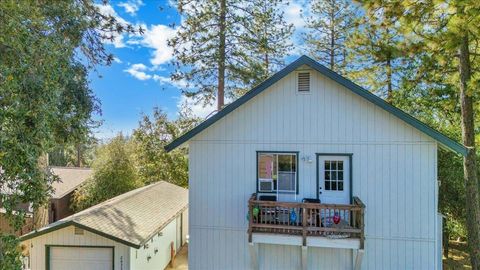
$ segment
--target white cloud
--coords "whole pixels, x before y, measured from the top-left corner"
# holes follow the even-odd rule
[[[176,34],[176,29],[161,24],[159,25],[153,25],[149,28],[145,28],[145,33],[142,35],[140,40],[132,40],[127,43],[132,44],[139,44],[144,46],[150,48],[154,49],[150,62],[155,66],[161,65],[166,63],[173,58],[173,48],[169,47],[167,41],[171,38]]]
[[[145,72],[147,69],[147,68],[144,64],[138,63],[139,64],[134,64],[130,66],[131,67],[123,71],[128,73],[134,77],[140,80],[147,80],[152,78],[152,75],[150,75]]]
[[[153,75],[152,79],[158,82],[163,85],[164,84],[168,84],[180,89],[182,88],[186,88],[188,86],[186,80],[174,81],[170,79],[172,78],[154,74],[156,75]]]
[[[191,111],[194,116],[199,117],[203,119],[213,115],[216,110],[216,103],[214,102],[211,103],[206,105],[202,102],[198,102],[198,99],[194,97],[187,97],[183,95],[179,98],[179,99],[177,103],[178,112],[179,111],[186,105]]]
[[[293,24],[296,30],[299,31],[305,27],[305,22],[301,15],[303,10],[302,6],[306,8],[306,4],[303,4],[298,1],[291,1],[288,6],[287,4],[285,7],[285,11],[284,9],[285,15],[285,19],[287,23],[292,24]]]
[[[179,89],[186,88],[189,86],[185,80],[174,81],[169,77],[156,74],[152,74],[153,71],[160,70],[156,67],[148,67],[141,63],[131,65],[128,69],[123,70],[128,73],[137,79],[144,81],[150,79],[157,82],[161,85],[170,85]]]
[[[113,60],[113,62],[120,64],[123,63],[118,57],[114,57]]]
[[[124,11],[128,13],[132,16],[136,16],[136,13],[144,3],[143,4],[142,0],[130,0],[128,1],[119,3],[118,6],[120,7],[122,7],[126,10]]]

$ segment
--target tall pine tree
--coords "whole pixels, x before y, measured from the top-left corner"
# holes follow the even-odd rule
[[[356,27],[354,34],[350,35],[346,43],[349,49],[349,59],[350,64],[349,77],[361,85],[366,86],[369,90],[386,99],[387,102],[392,103],[393,99],[394,90],[402,80],[404,66],[404,53],[401,48],[403,40],[398,31],[395,22],[385,19],[381,12],[368,12],[357,20]]]
[[[470,1],[454,0],[446,2],[431,0],[419,2],[413,1],[391,0],[387,1],[379,0],[364,1],[365,7],[370,10],[382,10],[389,20],[397,22],[402,28],[402,32],[411,35],[408,40],[414,44],[416,54],[421,55],[422,59],[420,66],[425,75],[425,80],[438,79],[437,83],[455,89],[460,107],[460,124],[463,144],[467,149],[467,154],[463,159],[463,168],[464,172],[467,238],[472,269],[480,269],[480,186],[477,173],[477,158],[475,138],[478,133],[475,128],[475,109],[478,98],[478,91],[474,91],[480,86],[480,63],[479,58],[480,52],[478,46],[480,42],[480,3],[476,1]]]
[[[255,85],[263,81],[284,65],[284,58],[293,48],[291,37],[294,29],[293,25],[286,22],[282,8],[289,4],[283,0],[253,0],[246,3],[247,19],[245,25],[245,32],[242,39],[242,46],[249,54],[249,62],[244,62],[246,73],[243,78],[247,87]]]
[[[245,54],[239,47],[239,36],[243,28],[244,18],[238,14],[239,1],[235,0],[201,0],[197,1],[179,0],[177,4],[177,8],[184,19],[177,32],[176,36],[169,40],[169,45],[174,48],[175,63],[175,71],[172,75],[172,80],[186,80],[188,84],[184,92],[188,96],[196,96],[206,104],[216,99],[218,111],[224,106],[224,96],[239,87],[239,83],[234,77],[238,69],[238,64]]]
[[[317,60],[326,65],[331,69],[335,71],[343,74],[345,70],[347,61],[347,51],[345,43],[348,37],[352,32],[354,28],[354,22],[357,12],[350,0],[316,0],[311,3],[310,11],[311,15],[305,18],[308,30],[304,37],[305,42],[308,47],[309,54]]]
[[[288,39],[292,31],[292,26],[285,23],[284,19],[279,7],[283,2],[279,0],[272,1],[260,0],[251,1],[231,0],[200,0],[196,1],[178,0],[177,5],[178,10],[185,18],[178,30],[176,36],[169,40],[169,45],[174,48],[175,62],[175,71],[172,75],[172,80],[186,80],[188,84],[184,92],[187,96],[195,96],[205,103],[210,103],[216,99],[218,111],[224,106],[224,96],[233,98],[244,90],[267,77],[280,63],[290,47]]]

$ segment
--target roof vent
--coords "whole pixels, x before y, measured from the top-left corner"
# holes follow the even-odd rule
[[[298,92],[309,92],[310,90],[310,72],[298,72],[297,75],[297,88]]]
[[[74,230],[74,234],[77,235],[84,235],[84,230],[81,228],[79,228],[75,227]]]

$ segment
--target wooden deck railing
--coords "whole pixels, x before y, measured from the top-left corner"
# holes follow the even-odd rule
[[[297,235],[302,236],[303,240],[303,245],[306,245],[306,240],[307,236],[323,236],[333,238],[359,238],[361,247],[363,248],[364,236],[364,212],[365,206],[358,197],[353,197],[353,204],[349,205],[345,205],[314,203],[281,202],[275,201],[267,201],[257,200],[256,194],[253,194],[249,200],[248,205],[249,226],[248,230],[249,242],[252,242],[252,233],[267,233]]]

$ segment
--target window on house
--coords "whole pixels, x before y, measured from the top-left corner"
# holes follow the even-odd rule
[[[298,72],[297,75],[297,91],[303,93],[308,93],[310,90],[310,72],[306,71],[307,72]]]
[[[258,192],[272,192],[293,193],[297,192],[297,154],[293,153],[269,153],[263,152],[258,154],[257,173],[258,177],[257,181],[258,187]]]
[[[324,168],[326,169],[324,170],[325,176],[324,174],[325,180],[325,190],[338,191],[343,191],[344,189],[344,166],[343,161],[325,161]]]

